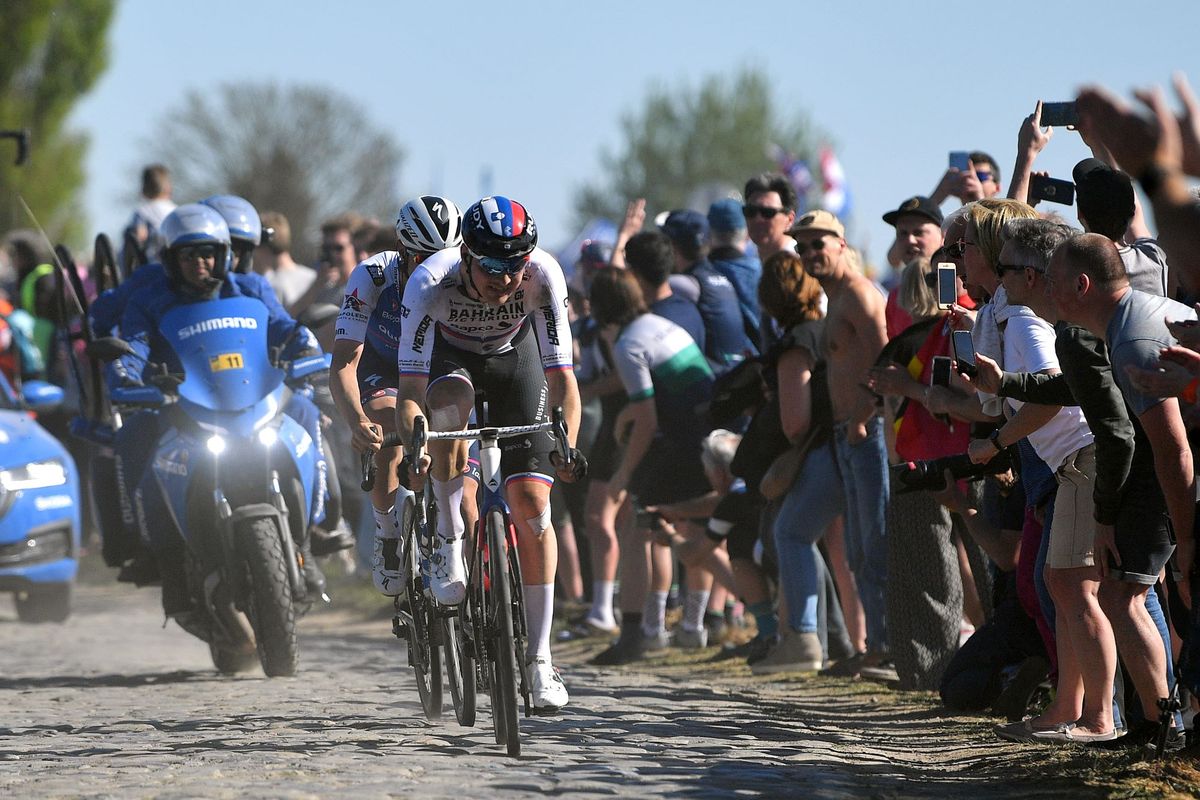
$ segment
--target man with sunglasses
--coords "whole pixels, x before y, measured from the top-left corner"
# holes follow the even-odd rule
[[[756,246],[759,259],[763,263],[777,252],[792,249],[794,242],[787,232],[795,220],[798,198],[794,187],[784,175],[777,173],[764,173],[751,178],[746,182],[743,192],[745,200],[743,211],[749,238]]]
[[[835,421],[834,448],[846,499],[845,537],[848,562],[855,576],[866,619],[868,654],[860,654],[837,666],[838,674],[857,675],[863,667],[879,666],[889,659],[886,620],[887,546],[886,537],[886,511],[889,501],[889,479],[882,421],[871,393],[864,388],[868,369],[874,365],[886,341],[884,299],[872,283],[856,271],[850,260],[842,223],[829,211],[820,210],[803,213],[788,232],[796,242],[795,251],[801,257],[806,271],[817,279],[829,299],[822,345],[828,365],[830,401]]]
[[[394,431],[397,385],[397,349],[403,322],[401,302],[406,282],[416,266],[440,250],[457,247],[461,242],[461,215],[456,205],[447,198],[425,195],[407,202],[400,210],[395,226],[396,249],[378,253],[356,265],[348,280],[334,334],[330,387],[336,406],[352,435],[351,444],[357,453],[374,453],[378,478],[371,494],[375,531],[372,567],[375,588],[390,597],[401,593],[407,581],[395,550],[401,532],[394,508],[401,451],[397,448],[379,449],[384,434]]]
[[[566,281],[558,262],[538,246],[536,223],[522,204],[502,196],[485,197],[468,208],[463,217],[462,246],[434,254],[415,269],[405,289],[401,309],[404,323],[398,349],[397,426],[404,442],[411,442],[413,418],[424,413],[433,430],[464,430],[480,391],[488,402],[488,422],[498,426],[531,424],[548,420],[550,407],[563,407],[573,449],[579,425],[580,401],[574,374]],[[552,435],[540,433],[501,442],[505,493],[517,530],[529,642],[532,706],[537,713],[554,714],[568,702],[567,691],[551,662],[550,642],[557,549],[551,518],[550,492],[555,476],[572,483],[585,475],[586,463],[578,452],[570,469],[557,463]],[[467,455],[466,442],[432,442],[430,448],[433,491],[438,504],[438,545],[429,565],[432,591],[439,604],[458,605],[465,599],[464,526],[461,511]]]
[[[968,168],[963,171],[951,166],[945,173],[937,186],[930,196],[930,200],[938,206],[951,196],[959,198],[964,204],[978,200],[999,196],[1002,191],[1000,170],[995,161],[989,154],[981,151],[969,152]]]

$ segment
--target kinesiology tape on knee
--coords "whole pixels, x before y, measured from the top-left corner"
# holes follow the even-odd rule
[[[552,510],[549,504],[535,517],[525,521],[533,534],[540,539],[544,536],[551,526],[551,522]]]

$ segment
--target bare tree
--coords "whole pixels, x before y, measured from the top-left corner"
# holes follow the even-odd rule
[[[319,225],[327,218],[351,210],[386,220],[396,212],[402,151],[388,132],[372,127],[365,109],[351,98],[326,87],[243,83],[222,85],[216,92],[190,91],[179,108],[168,113],[148,144],[152,156],[172,169],[176,198],[190,201],[216,192],[242,195],[260,209],[283,212],[292,226],[295,257],[312,262]]]

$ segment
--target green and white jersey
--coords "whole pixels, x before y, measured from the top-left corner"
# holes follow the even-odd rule
[[[705,357],[688,333],[681,327],[662,317],[647,312],[621,330],[614,351],[615,366],[631,403],[654,397],[660,431],[666,436],[683,440],[698,439],[707,433],[707,427],[696,409],[711,399],[714,377]]]

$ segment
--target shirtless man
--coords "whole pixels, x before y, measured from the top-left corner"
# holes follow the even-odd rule
[[[885,516],[890,494],[882,419],[877,412],[874,397],[862,387],[868,369],[874,364],[886,342],[884,300],[876,288],[851,267],[843,225],[832,213],[821,210],[803,213],[788,231],[808,273],[817,278],[828,298],[824,348],[828,366],[830,399],[835,422],[835,449],[847,504],[845,532],[847,559],[855,576],[866,618],[868,652],[836,666],[839,674],[857,674],[862,667],[877,666],[888,659],[885,616],[886,563]]]

